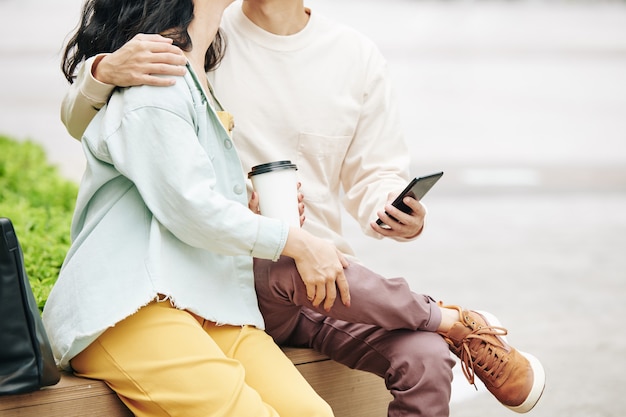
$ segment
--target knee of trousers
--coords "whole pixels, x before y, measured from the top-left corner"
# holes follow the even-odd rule
[[[405,337],[395,343],[390,352],[389,359],[390,365],[386,379],[391,384],[399,388],[408,389],[417,385],[440,384],[450,385],[453,377],[452,370],[456,362],[451,355],[448,345],[442,337],[435,332],[411,332]]]

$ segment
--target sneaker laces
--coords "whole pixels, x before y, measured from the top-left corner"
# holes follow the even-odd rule
[[[504,375],[504,370],[508,362],[503,354],[503,349],[495,347],[492,338],[507,335],[508,331],[503,327],[489,325],[476,327],[476,321],[470,321],[470,317],[465,314],[465,321],[467,326],[473,329],[472,332],[465,336],[458,347],[462,370],[469,383],[473,385],[476,389],[475,380],[476,367],[478,367],[483,378],[488,378],[494,380],[500,376]],[[473,359],[471,346],[474,341],[474,346],[479,345],[475,350],[475,354]]]

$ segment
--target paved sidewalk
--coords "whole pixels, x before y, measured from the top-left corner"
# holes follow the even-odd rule
[[[626,3],[606,1],[508,1],[309,0],[310,6],[365,31],[389,58],[417,175],[444,169],[445,176],[424,200],[429,210],[427,233],[417,241],[403,244],[365,239],[349,218],[345,226],[360,256],[374,269],[388,276],[406,276],[414,289],[444,300],[494,312],[509,329],[511,343],[538,356],[546,367],[548,383],[543,399],[530,415],[540,417],[623,417],[626,413],[626,333],[621,319],[626,316],[626,53]],[[0,0],[0,22],[5,34],[0,40],[0,133],[41,142],[64,175],[78,181],[84,166],[79,144],[69,138],[58,118],[59,104],[67,87],[59,69],[59,53],[66,34],[76,25],[81,0]],[[476,392],[464,382],[457,368],[452,417],[514,416],[481,388]]]

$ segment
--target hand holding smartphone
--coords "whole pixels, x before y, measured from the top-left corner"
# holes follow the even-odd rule
[[[409,214],[413,211],[402,200],[408,196],[420,201],[425,195],[443,175],[443,172],[439,172],[430,175],[414,178],[392,203],[393,206],[405,213]],[[380,218],[375,222],[383,228],[389,228]],[[385,212],[391,218],[397,221],[394,217]]]

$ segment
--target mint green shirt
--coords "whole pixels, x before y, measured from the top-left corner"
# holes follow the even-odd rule
[[[86,170],[81,183],[71,230],[72,244],[44,310],[43,319],[56,357],[61,367],[68,368],[70,360],[106,330],[152,301],[159,294],[167,295],[177,308],[188,310],[217,324],[264,326],[254,288],[252,257],[276,260],[282,251],[288,235],[288,224],[254,214],[247,207],[248,199],[244,174],[234,145],[215,114],[189,65],[188,73],[170,87],[139,86],[117,90],[88,127],[82,139],[86,160]]]

